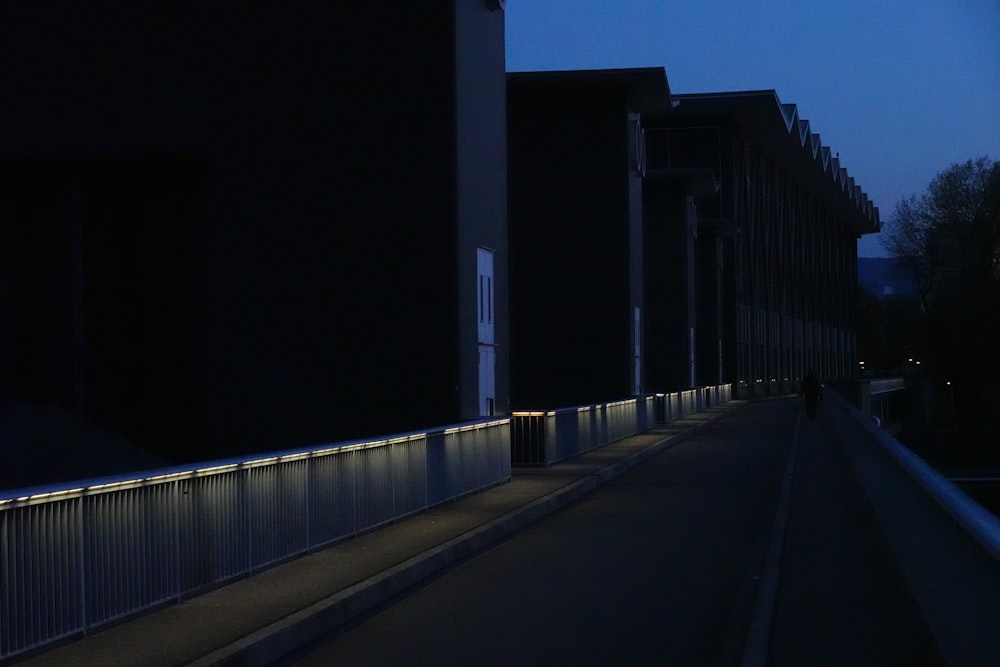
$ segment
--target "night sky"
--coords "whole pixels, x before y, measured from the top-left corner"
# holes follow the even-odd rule
[[[836,2],[685,0],[511,0],[506,9],[506,51],[508,71],[664,66],[673,93],[774,89],[782,102],[798,104],[800,117],[808,121],[878,208],[884,222],[900,198],[924,191],[933,176],[951,164],[984,155],[1000,160],[1000,0],[843,0]],[[859,256],[885,256],[876,234],[859,240]]]

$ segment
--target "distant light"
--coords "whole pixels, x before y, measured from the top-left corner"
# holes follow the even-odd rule
[[[865,366],[865,362],[863,361],[858,361],[858,364],[863,366],[864,364]]]
[[[951,381],[947,381],[946,384],[947,385],[951,386],[950,385],[952,384]]]
[[[911,358],[908,359],[909,362],[913,362],[914,360]]]
[[[920,365],[921,362],[919,361],[913,362],[917,365]]]

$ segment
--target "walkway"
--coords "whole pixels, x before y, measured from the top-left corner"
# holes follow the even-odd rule
[[[363,614],[469,555],[492,546],[560,508],[569,507],[586,497],[588,502],[635,475],[643,475],[676,503],[677,519],[664,539],[677,547],[676,558],[698,564],[704,582],[720,576],[732,583],[725,599],[726,618],[717,618],[719,659],[725,664],[822,665],[915,665],[940,663],[914,604],[856,486],[827,417],[799,424],[799,405],[788,398],[748,403],[735,401],[546,469],[516,471],[512,482],[441,507],[30,658],[23,665],[97,665],[265,664]],[[718,545],[731,539],[737,558],[709,558]],[[724,484],[726,478],[752,495],[742,499],[721,485],[714,494],[711,480]],[[708,517],[694,535],[688,517]],[[456,656],[436,655],[436,664],[463,662]],[[698,580],[688,572],[688,587],[697,592]],[[563,512],[546,519],[546,524],[563,520]],[[656,456],[654,464],[628,472]],[[649,494],[634,497],[648,504]],[[684,607],[672,612],[683,618]]]

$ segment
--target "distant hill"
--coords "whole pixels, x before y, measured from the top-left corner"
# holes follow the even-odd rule
[[[898,260],[891,258],[858,258],[858,285],[877,297],[917,295],[916,283],[905,273]]]

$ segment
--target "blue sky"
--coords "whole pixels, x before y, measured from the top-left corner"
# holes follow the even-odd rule
[[[506,54],[508,71],[664,66],[673,93],[687,93],[774,88],[783,102],[798,104],[800,116],[808,121],[877,206],[884,222],[902,197],[923,192],[934,175],[951,164],[984,155],[1000,160],[1000,0],[841,0],[837,2],[794,2],[785,0],[509,0],[506,11]],[[875,234],[859,240],[859,256],[885,255]]]

